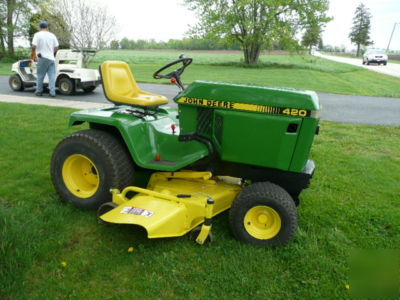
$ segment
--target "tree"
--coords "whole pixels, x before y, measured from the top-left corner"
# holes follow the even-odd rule
[[[119,41],[117,40],[112,40],[110,43],[110,48],[113,49],[119,49],[120,47]]]
[[[65,33],[71,35],[71,46],[80,49],[86,49],[90,48],[99,50],[105,48],[110,42],[113,39],[116,22],[115,17],[109,14],[107,8],[98,4],[92,5],[86,1],[82,0],[54,0],[49,10],[54,15],[62,15],[70,31]]]
[[[15,37],[24,35],[24,30],[28,23],[30,15],[37,5],[37,0],[0,0],[0,46],[4,55],[6,51],[6,43],[7,45],[9,55],[14,56],[14,41]]]
[[[308,48],[309,50],[309,54],[312,54],[312,46],[314,46],[318,45],[322,31],[322,28],[316,25],[311,25],[307,27],[302,39],[302,45]]]
[[[7,8],[4,0],[0,0],[0,45],[1,49],[0,58],[2,58],[6,53],[5,39],[6,37],[6,26],[5,19],[6,21]]]
[[[302,45],[308,47],[310,55],[312,52],[312,46],[317,46],[321,38],[321,35],[327,22],[333,19],[326,16],[326,12],[328,8],[328,1],[317,1],[311,6],[303,8],[305,13],[306,17],[305,31],[302,40]]]
[[[318,42],[318,48],[319,50],[323,50],[324,46],[322,37],[321,36]]]
[[[121,49],[129,49],[130,43],[128,38],[124,37],[120,42],[119,44]]]
[[[46,5],[41,5],[39,12],[32,15],[29,20],[29,26],[27,32],[27,37],[31,43],[34,34],[38,31],[38,26],[39,22],[43,20],[47,21],[49,26],[49,30],[57,36],[59,43],[59,48],[66,49],[70,48],[71,35],[71,31],[69,27],[66,23],[64,17],[60,14],[54,14],[49,11]]]
[[[349,35],[351,42],[357,46],[357,51],[356,56],[359,56],[361,46],[368,46],[374,43],[370,40],[370,25],[371,15],[368,8],[362,3],[357,6],[353,20],[353,25],[351,31]]]
[[[196,27],[192,28],[192,33],[200,36],[221,39],[225,39],[230,42],[236,41],[239,42],[244,53],[244,59],[246,64],[257,64],[262,48],[271,47],[273,43],[278,40],[284,43],[294,40],[297,32],[312,22],[315,24],[322,24],[331,20],[325,15],[328,8],[328,0],[184,0],[189,8],[196,11],[200,18],[200,22]]]

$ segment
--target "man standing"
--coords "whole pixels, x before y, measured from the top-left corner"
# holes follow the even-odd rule
[[[41,21],[39,25],[40,31],[35,34],[32,41],[32,56],[35,61],[37,61],[37,83],[36,96],[43,96],[43,81],[47,72],[49,80],[50,96],[55,98],[55,81],[56,77],[55,60],[55,56],[54,56],[58,49],[59,44],[57,39],[55,35],[48,30],[48,23],[45,21]]]

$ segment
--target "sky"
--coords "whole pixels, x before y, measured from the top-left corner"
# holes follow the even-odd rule
[[[396,27],[390,46],[390,49],[400,50],[400,0],[363,0],[362,3],[369,8],[372,16],[371,23],[371,38],[374,42],[374,47],[386,49],[395,23],[399,23]],[[355,46],[351,44],[348,38],[354,15],[355,10],[361,1],[359,0],[331,0],[328,15],[334,17],[334,20],[327,24],[323,37],[324,44],[329,44],[337,46],[343,45],[347,48],[354,48]]]
[[[118,40],[124,37],[131,39],[151,39],[167,41],[169,39],[179,39],[183,37],[188,30],[190,25],[194,25],[198,22],[195,13],[187,9],[183,4],[183,0],[91,0],[107,7],[110,13],[116,17],[118,25],[116,31]],[[371,24],[371,37],[374,42],[374,47],[386,49],[395,22],[399,23],[396,27],[392,40],[390,50],[400,50],[400,0],[363,0],[362,2],[369,8],[372,15]],[[352,24],[352,20],[356,7],[362,1],[358,0],[330,0],[330,7],[328,15],[334,18],[326,27],[323,37],[323,41],[325,45],[344,46],[349,50],[355,47],[349,42],[348,35]]]

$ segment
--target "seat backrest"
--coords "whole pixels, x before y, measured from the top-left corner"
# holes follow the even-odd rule
[[[137,95],[141,91],[137,84],[131,71],[128,64],[124,62],[120,61],[105,61],[100,66],[100,71],[102,79],[104,91],[107,97],[110,101],[114,101],[118,102],[121,96],[124,97],[131,97]]]
[[[163,96],[143,91],[139,87],[136,82],[128,64],[120,61],[106,61],[101,64],[99,68],[102,79],[102,84],[105,96],[109,101],[119,105],[128,105],[144,107],[149,107],[162,105],[168,103],[168,99]]]

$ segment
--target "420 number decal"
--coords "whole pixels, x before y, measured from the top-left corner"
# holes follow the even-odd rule
[[[286,108],[282,110],[282,114],[290,115],[293,116],[297,116],[304,117],[308,116],[308,111],[303,109],[287,108]]]

